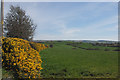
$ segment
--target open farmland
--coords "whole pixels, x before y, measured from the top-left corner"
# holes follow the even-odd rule
[[[42,66],[41,67],[43,68],[40,73],[41,78],[96,78],[94,77],[101,78],[114,78],[117,76],[118,68],[118,47],[115,45],[101,45],[101,43],[96,45],[96,44],[80,42],[64,41],[48,41],[41,43],[47,45],[50,47],[44,50],[40,50],[40,54],[42,62]],[[3,67],[2,72],[2,77],[5,78],[11,78],[15,77],[15,72],[12,70],[5,70],[5,67]],[[32,47],[39,51],[39,46],[37,47]]]
[[[50,41],[43,43],[51,46],[51,48],[49,48],[40,52],[41,58],[43,62],[42,64],[43,70],[41,72],[41,76],[45,78],[92,78],[98,77],[96,78],[115,78],[117,76],[118,68],[118,54],[117,47],[112,47],[93,45],[89,43],[78,42],[66,41],[57,42],[57,41]]]

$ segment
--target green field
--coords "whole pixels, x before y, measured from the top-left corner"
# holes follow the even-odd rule
[[[42,66],[43,70],[41,70],[41,77],[44,78],[96,78],[94,77],[101,78],[116,78],[118,73],[118,51],[113,51],[119,48],[115,47],[111,47],[99,46],[93,46],[92,44],[88,43],[75,42],[67,41],[58,42],[56,41],[50,42],[50,41],[48,42],[44,42],[45,45],[49,45],[49,47],[52,43],[53,47],[51,49],[50,47],[40,52],[41,58],[43,62],[42,61]],[[3,67],[2,72],[2,77],[5,78],[13,78],[14,76],[14,72],[9,70],[5,70]]]
[[[112,47],[96,46],[92,46],[91,44],[85,43],[80,43],[76,42],[66,41],[60,42],[55,41],[51,42],[46,42],[44,43],[49,45],[52,44],[53,46],[53,48],[49,48],[40,52],[41,57],[43,62],[42,64],[43,70],[41,72],[41,77],[48,78],[92,78],[98,77],[96,78],[115,78],[117,76],[118,68],[118,51],[112,51],[117,48],[116,47]],[[87,50],[88,48],[92,49],[97,48],[97,50]],[[107,50],[107,51],[105,50],[106,48]]]

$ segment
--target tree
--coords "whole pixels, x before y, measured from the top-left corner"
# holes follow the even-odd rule
[[[29,17],[31,16],[26,15],[26,14],[25,10],[22,9],[18,6],[14,6],[12,5],[11,4],[10,9],[5,18],[4,23],[4,31],[6,35],[6,37],[20,38],[28,40],[32,40],[33,38],[34,32],[37,26],[33,24],[33,20]]]

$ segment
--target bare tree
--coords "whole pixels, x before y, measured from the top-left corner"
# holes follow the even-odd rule
[[[11,5],[10,8],[10,9],[5,18],[4,23],[4,30],[6,34],[6,37],[23,38],[21,39],[32,40],[33,38],[34,32],[37,26],[33,24],[33,22],[31,18],[29,17],[31,16],[26,15],[26,14],[25,10],[21,9],[19,6],[15,6]]]

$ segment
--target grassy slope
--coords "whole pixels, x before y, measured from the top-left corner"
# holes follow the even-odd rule
[[[113,51],[95,50],[86,50],[78,48],[74,49],[72,49],[73,47],[69,45],[65,45],[65,42],[54,42],[51,44],[54,44],[53,48],[50,48],[45,50],[40,53],[41,57],[42,57],[43,63],[42,65],[44,69],[42,71],[42,77],[65,77],[70,78],[87,77],[96,77],[94,76],[101,77],[116,77],[117,73],[117,57],[117,52]],[[86,46],[90,46],[91,45],[87,45],[87,43]],[[85,44],[84,45],[80,45],[83,47]],[[100,47],[99,47],[100,49],[102,48]]]

